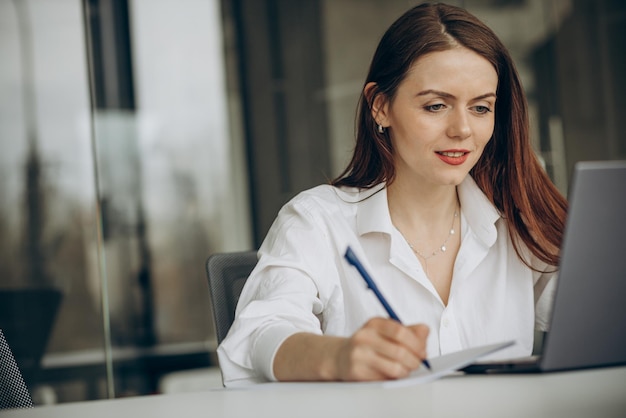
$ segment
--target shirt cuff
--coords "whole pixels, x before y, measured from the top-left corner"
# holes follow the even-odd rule
[[[303,331],[290,324],[279,324],[271,327],[258,336],[251,356],[254,369],[260,371],[269,381],[277,381],[273,371],[273,364],[275,355],[278,349],[287,338],[294,334]]]

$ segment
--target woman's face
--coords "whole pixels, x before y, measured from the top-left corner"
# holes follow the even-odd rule
[[[387,128],[393,145],[396,180],[425,182],[432,185],[459,185],[480,157],[494,130],[496,93],[498,78],[496,71],[489,61],[467,48],[460,47],[449,50],[430,53],[420,58],[414,63],[407,76],[399,86],[393,100],[382,105],[378,114],[374,105],[374,118]]]

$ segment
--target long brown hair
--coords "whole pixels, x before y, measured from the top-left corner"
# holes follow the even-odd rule
[[[539,259],[552,266],[558,265],[568,203],[548,177],[535,155],[530,142],[527,103],[516,68],[507,50],[492,30],[464,9],[450,5],[425,3],[411,9],[394,22],[382,37],[374,55],[365,83],[374,82],[375,86],[367,95],[362,91],[357,110],[356,133],[356,145],[351,161],[345,170],[331,183],[336,186],[370,188],[382,182],[392,183],[395,176],[392,145],[387,131],[379,134],[369,106],[379,94],[384,100],[393,101],[398,88],[415,61],[426,54],[462,46],[474,51],[492,63],[498,75],[498,82],[494,132],[481,157],[470,173],[479,187],[507,221],[514,248],[522,261],[530,266],[530,261],[522,256],[519,240]]]

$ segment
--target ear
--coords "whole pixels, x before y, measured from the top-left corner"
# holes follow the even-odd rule
[[[389,127],[388,116],[388,109],[389,103],[385,95],[379,91],[377,83],[373,82],[366,83],[364,90],[364,94],[369,104],[372,117],[376,123],[385,127]]]

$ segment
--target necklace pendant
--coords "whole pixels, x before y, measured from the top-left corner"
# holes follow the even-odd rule
[[[442,252],[442,253],[447,251],[447,243],[451,236],[455,234],[454,223],[455,225],[455,220],[458,216],[458,209],[454,213],[451,227],[450,227],[448,236],[440,247],[428,255],[421,252],[410,243],[404,236],[400,230],[400,233],[404,238],[410,248],[417,256],[421,257],[424,261],[425,269],[426,271],[426,275],[428,275],[428,268],[427,263],[428,259],[437,255],[438,253]]]

